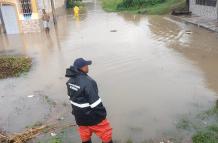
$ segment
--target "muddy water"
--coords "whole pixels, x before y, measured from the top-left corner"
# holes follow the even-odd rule
[[[10,132],[16,132],[21,130],[28,126],[40,121],[52,120],[50,118],[58,118],[59,113],[66,118],[63,122],[74,122],[73,118],[70,114],[70,106],[66,92],[65,82],[67,80],[64,76],[65,70],[73,61],[76,57],[82,57],[93,60],[93,64],[90,68],[90,74],[98,83],[100,95],[108,111],[108,116],[114,129],[114,137],[116,140],[125,141],[130,138],[135,142],[140,142],[151,138],[160,137],[167,132],[175,130],[175,125],[178,119],[184,115],[192,116],[211,107],[214,101],[217,97],[218,89],[218,42],[216,33],[209,32],[181,22],[175,19],[165,16],[144,16],[124,14],[108,13],[104,12],[100,7],[99,3],[90,1],[86,5],[87,11],[83,13],[80,17],[75,19],[71,14],[59,16],[58,21],[58,26],[52,29],[49,35],[42,33],[4,36],[0,34],[0,54],[20,54],[29,56],[33,58],[33,66],[30,72],[19,78],[11,78],[0,81],[0,127]],[[76,132],[72,132],[71,137],[74,142],[78,142],[79,138]],[[192,34],[185,34],[186,29],[192,31]],[[35,95],[31,99],[27,95]],[[111,30],[118,30],[112,33]]]

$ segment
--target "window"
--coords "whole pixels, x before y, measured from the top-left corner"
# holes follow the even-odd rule
[[[27,17],[31,17],[32,13],[32,9],[31,0],[20,0],[21,14],[22,12],[23,16],[27,18]]]
[[[211,6],[216,7],[217,0],[196,0],[196,4],[200,5]]]

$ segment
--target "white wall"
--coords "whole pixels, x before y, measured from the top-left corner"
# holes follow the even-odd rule
[[[204,16],[210,18],[217,19],[218,15],[217,16],[218,12],[218,7],[206,6],[200,5],[196,5],[196,0],[190,0],[190,10],[193,14],[201,16]],[[218,1],[217,4],[218,6]]]
[[[64,6],[65,2],[65,0],[54,0],[55,4],[55,7],[58,8]]]
[[[51,12],[51,0],[38,0],[37,2],[38,4],[38,8],[40,12],[42,9],[46,9],[47,12]],[[64,1],[66,0],[54,0],[55,8],[59,8],[64,6]]]
[[[4,21],[7,35],[8,34],[15,34],[19,33],[19,28],[17,20],[17,15],[15,7],[10,5],[3,5],[1,9],[2,9],[2,14]]]

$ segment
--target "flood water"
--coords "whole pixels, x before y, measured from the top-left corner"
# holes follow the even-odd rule
[[[107,13],[102,10],[98,1],[91,1],[86,3],[86,11],[81,14],[80,18],[74,18],[70,13],[58,16],[58,26],[52,29],[49,35],[42,33],[0,36],[0,55],[26,55],[33,58],[33,66],[29,72],[21,77],[5,79],[0,81],[0,127],[9,132],[18,132],[22,130],[26,127],[40,121],[45,121],[58,117],[58,115],[64,116],[64,122],[70,122],[74,123],[74,119],[70,112],[70,106],[67,95],[66,86],[65,69],[71,65],[74,59],[80,57],[93,60],[93,64],[90,68],[90,75],[97,81],[99,88],[99,93],[108,111],[108,118],[111,122],[114,129],[114,139],[121,141],[125,141],[130,138],[135,142],[141,142],[145,140],[157,137],[161,137],[167,132],[174,131],[176,121],[183,115],[191,116],[208,109],[213,105],[218,93],[218,38],[217,34],[182,22],[177,19],[167,16],[154,16],[136,15],[113,13]],[[72,132],[72,142],[79,142],[79,137],[76,132]],[[44,97],[46,96],[56,104],[52,107]],[[186,31],[191,31],[191,34],[186,34]],[[29,99],[28,95],[35,95]],[[117,30],[112,33],[111,30]],[[63,105],[67,103],[66,107]]]

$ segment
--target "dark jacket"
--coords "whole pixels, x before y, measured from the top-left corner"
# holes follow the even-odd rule
[[[86,74],[80,71],[73,67],[70,67],[70,68],[66,70],[66,77],[70,78],[67,83],[68,95],[70,97],[70,101],[73,109],[73,113],[75,116],[76,121],[79,126],[88,126],[95,125],[99,123],[105,119],[107,114],[105,108],[102,103],[100,98],[98,95],[98,88],[96,82],[90,77]]]

